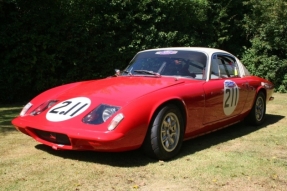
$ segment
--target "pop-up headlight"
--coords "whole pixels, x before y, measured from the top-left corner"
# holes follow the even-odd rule
[[[100,124],[104,122],[108,119],[116,112],[120,109],[120,107],[108,105],[102,104],[99,106],[88,114],[88,115],[83,118],[83,122],[85,123],[92,124]]]

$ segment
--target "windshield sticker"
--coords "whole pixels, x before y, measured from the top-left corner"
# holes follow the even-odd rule
[[[67,100],[63,101],[55,105],[48,111],[46,115],[46,119],[49,121],[56,122],[58,122],[70,119],[75,117],[82,113],[91,105],[91,101],[89,98],[83,97],[76,97],[78,98],[74,98]]]
[[[177,54],[178,51],[166,50],[162,51],[159,51],[154,54],[164,55]]]
[[[234,81],[229,80],[225,80],[224,83],[224,92],[223,105],[223,109],[226,116],[228,116],[232,114],[236,108],[237,105],[239,100],[239,89],[237,85]]]

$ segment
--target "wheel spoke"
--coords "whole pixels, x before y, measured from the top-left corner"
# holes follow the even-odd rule
[[[175,140],[170,137],[169,136],[169,140],[168,138],[170,144],[173,145],[175,142]]]
[[[170,127],[169,129],[173,132],[175,131],[177,126],[176,127],[176,123],[173,123]]]
[[[164,127],[168,127],[169,126],[169,122],[167,121],[163,121],[163,125]]]
[[[169,148],[170,145],[168,140],[166,140],[165,143],[166,148]]]
[[[175,142],[175,140],[170,137],[165,137],[165,138],[162,142],[164,146],[165,144],[166,149],[172,148],[172,147]]]
[[[168,136],[162,136],[162,143],[166,142],[168,138]]]
[[[178,132],[173,132],[175,133],[171,133],[170,136],[171,137],[176,137],[177,133]]]

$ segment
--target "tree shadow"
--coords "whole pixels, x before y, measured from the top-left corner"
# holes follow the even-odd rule
[[[81,151],[59,150],[53,150],[51,147],[41,144],[35,146],[36,149],[42,150],[51,154],[58,157],[94,163],[107,164],[105,165],[124,167],[132,167],[143,166],[152,163],[158,162],[158,160],[152,159],[143,154],[142,150],[138,149],[133,151],[122,152],[116,153],[100,152],[90,151]],[[181,150],[178,156],[170,160],[175,160],[205,149],[217,144],[221,143],[240,137],[247,135],[260,129],[265,128],[269,125],[273,124],[284,118],[284,116],[277,115],[273,115],[267,114],[265,122],[263,125],[254,127],[254,126],[247,125],[243,122],[239,123],[218,131],[189,140],[184,142]]]
[[[16,131],[16,129],[12,126],[11,121],[11,120],[19,114],[21,110],[21,108],[17,108],[18,107],[14,108],[10,108],[6,110],[0,110],[0,133],[3,134],[14,131]]]

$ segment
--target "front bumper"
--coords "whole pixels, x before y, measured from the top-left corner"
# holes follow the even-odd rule
[[[116,152],[136,149],[141,146],[137,144],[132,144],[132,141],[128,140],[130,139],[122,133],[118,133],[113,131],[108,131],[102,132],[82,129],[68,128],[61,128],[61,131],[56,131],[55,128],[56,127],[42,126],[41,127],[28,123],[20,117],[13,119],[12,123],[17,130],[33,138],[37,141],[41,143],[49,146],[56,150],[86,150],[103,151]]]

